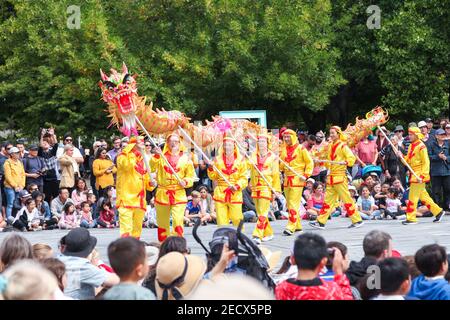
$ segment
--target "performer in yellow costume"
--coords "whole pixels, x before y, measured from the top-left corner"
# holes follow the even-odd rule
[[[301,202],[303,189],[305,185],[305,181],[309,178],[312,173],[314,165],[313,159],[307,150],[302,145],[298,143],[297,134],[292,130],[288,129],[283,132],[283,144],[281,150],[281,159],[288,164],[289,168],[281,162],[280,164],[280,168],[284,173],[284,189],[289,217],[288,223],[283,233],[285,235],[290,236],[296,231],[302,231],[301,219],[299,214],[299,210]],[[299,176],[304,178],[302,180]]]
[[[169,235],[174,235],[182,237],[184,233],[183,225],[184,215],[184,211],[186,207],[187,201],[185,188],[189,188],[193,185],[195,177],[195,173],[193,164],[185,150],[179,135],[175,133],[172,133],[167,136],[163,151],[162,152],[170,164],[181,180],[181,182],[178,181],[172,170],[167,164],[160,154],[161,150],[157,148],[157,154],[154,155],[151,161],[151,166],[152,172],[156,172],[156,178],[158,186],[155,197],[155,204],[157,217],[158,233],[158,240],[162,243]],[[172,213],[172,233],[170,229],[170,216]]]
[[[231,186],[210,166],[208,169],[208,175],[211,180],[217,180],[217,185],[214,190],[214,196],[217,218],[217,226],[228,226],[230,219],[234,226],[238,226],[243,217],[242,210],[242,191],[247,185],[248,180],[246,176],[247,166],[239,152],[238,148],[233,139],[229,137],[225,137],[223,141],[223,145],[220,149],[214,163],[217,169],[221,171],[225,178],[230,182]]]
[[[356,205],[354,200],[351,196],[348,189],[347,166],[353,166],[356,160],[355,156],[345,142],[346,138],[342,132],[341,128],[337,126],[330,127],[330,134],[331,142],[328,148],[327,156],[327,160],[335,162],[325,164],[329,171],[327,178],[325,199],[317,221],[310,222],[310,225],[315,228],[324,229],[326,223],[329,217],[339,200],[343,201],[346,211],[352,222],[349,228],[361,227],[363,223],[359,213],[356,209]]]
[[[116,164],[117,162],[116,198],[116,205],[119,212],[120,232],[120,237],[126,237],[131,236],[139,239],[142,232],[142,226],[147,204],[146,205],[145,192],[146,189],[151,191],[154,188],[149,184],[150,179],[143,157],[145,145],[143,137],[132,137],[128,144],[117,157]]]
[[[409,138],[411,142],[407,154],[404,158],[420,179],[417,179],[413,174],[409,173],[409,178],[410,186],[406,211],[407,219],[401,223],[405,225],[417,224],[417,219],[416,217],[418,200],[420,200],[423,205],[427,206],[435,217],[434,222],[440,222],[444,215],[444,211],[435,203],[426,190],[426,183],[430,181],[430,177],[429,173],[430,169],[430,161],[426,145],[420,140],[424,137],[419,128],[415,127],[408,128]],[[400,152],[397,155],[402,158],[403,156]]]
[[[257,224],[253,232],[253,240],[260,245],[261,241],[269,241],[273,239],[273,231],[268,219],[268,215],[272,198],[272,189],[274,189],[277,194],[281,192],[279,167],[277,158],[269,149],[270,136],[265,133],[257,135],[257,145],[255,153],[251,158],[251,162],[257,166],[258,170],[257,169],[251,164],[250,171],[251,175],[252,197],[254,200],[258,218]],[[259,170],[264,176],[264,179],[258,171]]]

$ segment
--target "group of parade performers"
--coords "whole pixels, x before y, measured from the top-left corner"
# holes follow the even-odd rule
[[[242,205],[243,198],[242,191],[248,184],[248,170],[250,170],[250,181],[258,219],[252,235],[256,244],[273,239],[273,231],[269,222],[268,215],[273,195],[279,196],[281,192],[280,172],[284,174],[283,189],[287,202],[289,217],[283,235],[290,236],[303,230],[299,210],[306,181],[311,175],[315,165],[325,166],[327,171],[325,200],[317,220],[309,223],[314,228],[324,229],[330,215],[342,200],[348,216],[351,220],[350,228],[360,227],[363,222],[348,188],[347,168],[354,165],[356,158],[346,143],[346,136],[338,126],[332,126],[329,131],[330,141],[324,162],[315,163],[311,154],[298,140],[295,131],[288,129],[283,132],[279,155],[273,152],[271,135],[263,132],[257,135],[256,151],[248,157],[241,153],[237,140],[224,134],[223,143],[213,161],[204,160],[208,166],[208,175],[211,180],[216,181],[213,198],[215,202],[218,226],[229,226],[230,222],[236,227],[243,220]],[[152,191],[156,186],[155,204],[157,215],[158,239],[161,243],[169,236],[174,235],[182,237],[184,233],[183,218],[187,202],[186,189],[192,187],[196,177],[193,164],[179,134],[171,133],[166,138],[163,150],[157,148],[155,154],[149,159],[145,156],[144,145],[144,138],[139,136],[133,137],[130,142],[117,158],[117,206],[119,213],[121,237],[131,236],[137,238],[141,236],[143,220],[146,209],[146,190]],[[408,131],[411,142],[406,156],[398,152],[397,157],[403,157],[416,174],[409,176],[410,189],[404,225],[415,224],[418,201],[427,206],[435,217],[434,222],[441,222],[445,212],[431,198],[424,187],[429,180],[430,161],[419,128],[413,127]]]

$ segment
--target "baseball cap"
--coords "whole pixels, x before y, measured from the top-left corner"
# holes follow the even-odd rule
[[[17,147],[13,147],[9,149],[9,154],[18,153],[20,152],[18,148]]]
[[[433,121],[432,119],[428,117],[428,118],[425,119],[425,122],[430,123],[434,122]]]
[[[24,189],[25,190],[21,190],[19,193],[19,197],[22,198],[31,197],[31,195],[28,191]]]
[[[427,126],[427,123],[424,121],[419,121],[418,126],[420,128]]]
[[[308,182],[310,182],[314,184],[315,182],[316,181],[312,178],[308,178],[307,181]]]
[[[445,130],[444,130],[440,128],[435,131],[435,135],[444,135],[446,134]]]
[[[38,151],[38,146],[36,145],[30,145],[29,150],[32,151]]]

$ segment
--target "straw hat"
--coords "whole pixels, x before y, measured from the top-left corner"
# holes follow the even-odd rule
[[[206,270],[206,263],[200,257],[188,255],[184,255],[178,252],[171,252],[161,257],[157,265],[156,273],[155,286],[158,299],[163,300],[179,300],[187,296],[196,288],[203,277]]]
[[[281,251],[277,251],[273,252],[269,249],[268,248],[263,246],[259,246],[260,249],[267,261],[269,265],[269,269],[267,271],[269,272],[273,270],[278,264],[281,258]]]

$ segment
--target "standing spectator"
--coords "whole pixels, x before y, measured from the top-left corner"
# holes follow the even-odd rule
[[[436,244],[432,244],[423,247],[416,252],[415,257],[415,263],[422,274],[413,280],[409,296],[421,299],[422,300],[450,300],[450,285],[444,278],[448,270],[448,262],[445,248]]]
[[[75,148],[70,144],[66,144],[64,147],[64,154],[58,158],[58,162],[60,166],[61,170],[61,177],[60,188],[67,188],[71,192],[75,185],[75,179],[80,176],[78,163],[74,157],[74,152]]]
[[[418,126],[419,129],[423,136],[423,139],[421,139],[427,146],[430,136],[428,132],[428,130],[427,123],[424,121],[419,121]]]
[[[64,208],[67,203],[72,203],[73,205],[73,201],[69,198],[69,192],[67,188],[61,188],[59,191],[59,196],[52,200],[51,204],[51,208],[52,218],[56,220],[57,221],[59,221],[64,211]]]
[[[435,131],[436,131],[433,127],[433,120],[430,118],[426,118],[425,121],[427,126],[428,132],[428,133],[430,136],[434,136],[435,135]]]
[[[20,139],[16,141],[16,146],[19,150],[19,155],[21,161],[28,153],[28,152],[25,148],[25,141],[24,139]]]
[[[315,135],[311,135],[313,134],[309,135],[308,134],[307,140],[302,144],[309,152],[316,144],[316,139]]]
[[[385,137],[379,129],[377,129],[376,133],[377,137],[376,142],[377,147],[377,151],[379,152],[384,148],[389,145],[389,143]],[[387,135],[389,134],[385,126],[381,127],[382,131]]]
[[[96,178],[95,186],[98,191],[99,197],[103,197],[105,190],[108,186],[114,186],[114,174],[118,171],[113,161],[108,158],[106,150],[107,149],[99,148],[97,152],[96,158],[94,161],[92,166],[93,170],[93,174]]]
[[[81,203],[87,201],[88,188],[87,187],[86,182],[83,178],[78,178],[75,183],[75,189],[72,191],[71,198],[74,204],[77,209],[81,209],[80,208]]]
[[[327,171],[327,169],[324,165],[324,164],[319,163],[315,163],[315,165],[311,178],[312,178],[316,181],[321,181],[319,182],[325,183]],[[314,158],[316,152],[321,152],[325,146],[325,134],[321,131],[320,131],[315,134],[316,144],[312,147],[311,152]]]
[[[377,146],[376,143],[372,134],[370,134],[361,141],[358,144],[356,148],[357,155],[357,159],[360,165],[360,167],[364,167],[367,165],[376,165],[377,160],[378,156]]]
[[[155,295],[148,289],[147,289],[137,283],[147,276],[149,268],[146,251],[144,243],[131,237],[116,240],[108,246],[108,257],[113,270],[120,278],[120,283],[108,290],[104,296],[104,300],[156,300]]]
[[[5,161],[4,166],[4,183],[7,202],[6,215],[7,221],[12,214],[13,205],[17,198],[20,191],[25,188],[25,180],[26,180],[24,168],[22,163],[19,158],[20,157],[19,148],[13,147],[9,150],[10,158]]]
[[[50,203],[54,198],[58,196],[59,184],[60,179],[59,174],[58,164],[56,156],[58,149],[57,139],[53,128],[48,129],[43,129],[41,133],[40,146],[38,150],[38,156],[42,158],[46,169],[45,174],[43,177],[43,192]]]
[[[404,130],[403,126],[399,125],[397,125],[394,130],[394,134],[397,138],[398,145],[403,147],[405,149],[407,146],[406,147],[403,143],[404,139],[403,134],[404,134]]]
[[[436,138],[429,142],[427,147],[430,160],[430,173],[433,199],[437,204],[441,203],[444,210],[450,210],[450,141],[444,140],[445,136],[445,130],[439,129],[435,131],[436,135],[435,136]],[[443,190],[443,202],[441,202],[441,193]]]
[[[446,140],[450,140],[450,123],[447,123],[445,127],[446,136]]]
[[[64,291],[64,294],[75,299],[87,300],[95,298],[95,289],[101,287],[110,287],[119,283],[119,279],[116,274],[107,272],[95,266],[90,262],[92,254],[97,242],[95,237],[90,236],[89,231],[83,228],[77,228],[72,230],[65,236],[61,240],[61,244],[64,249],[63,255],[58,258],[65,264],[67,275],[67,286]]]
[[[364,238],[363,242],[363,246],[364,256],[360,262],[352,261],[347,272],[346,273],[351,285],[354,286],[358,284],[359,280],[363,278],[367,273],[367,269],[369,266],[376,265],[378,261],[380,261],[384,259],[392,256],[392,239],[390,235],[384,232],[377,230],[373,230],[367,234]]]
[[[73,150],[73,154],[72,156],[77,163],[77,164],[81,164],[84,162],[84,158],[81,153],[79,149],[77,147],[73,146],[73,140],[72,135],[68,134],[67,133],[64,137],[63,143],[63,147],[59,147],[57,151],[57,158],[59,159],[66,152],[65,147],[67,145],[71,145]]]
[[[45,164],[42,158],[38,156],[38,146],[34,145],[30,145],[29,152],[22,160],[26,176],[26,186],[33,183],[37,185],[39,189],[39,191],[43,192],[43,178],[45,174],[46,169]]]
[[[243,213],[244,221],[247,222],[256,222],[257,217],[256,216],[256,208],[252,197],[251,196],[252,191],[251,190],[251,184],[249,180],[247,187],[243,189],[242,193],[243,197],[242,211]]]
[[[113,143],[113,149],[109,150],[107,153],[107,154],[112,162],[115,163],[116,158],[117,156],[121,151],[121,139],[118,137],[114,137],[112,141]]]
[[[377,265],[380,269],[380,285],[381,293],[373,300],[404,300],[410,289],[411,285],[411,276],[410,276],[408,263],[402,258],[386,258]]]
[[[381,159],[381,164],[386,180],[391,180],[395,176],[399,176],[403,183],[406,183],[405,179],[406,179],[405,169],[403,164],[400,159],[396,155],[394,150],[390,144],[381,150],[379,155]],[[398,138],[395,134],[391,139],[392,144],[400,151],[404,154],[404,150],[400,144]]]
[[[79,221],[75,206],[73,203],[68,203],[64,206],[63,211],[63,215],[62,213],[61,218],[59,221],[58,225],[60,229],[74,229],[79,227],[80,225],[80,221]]]
[[[0,215],[4,215],[3,206],[4,203],[6,203],[3,198],[5,198],[4,187],[4,164],[9,157],[9,151],[13,146],[11,143],[7,142],[5,143],[4,143],[1,150],[0,151]]]
[[[94,194],[97,198],[99,197],[97,188],[96,187],[96,178],[93,172],[93,163],[97,157],[97,152],[101,145],[101,141],[95,141],[93,145],[93,152],[89,155],[88,164],[88,169],[90,172],[90,185],[92,189]]]
[[[319,273],[326,266],[328,259],[328,253],[325,240],[319,235],[311,233],[306,233],[297,237],[294,246],[293,253],[290,259],[292,265],[296,264],[298,269],[297,279],[292,278],[282,282],[276,287],[275,294],[277,300],[353,300],[352,294],[349,282],[345,274],[345,266],[341,251],[336,248],[332,248],[334,255],[332,268],[334,272],[334,281],[325,281],[319,277]]]

